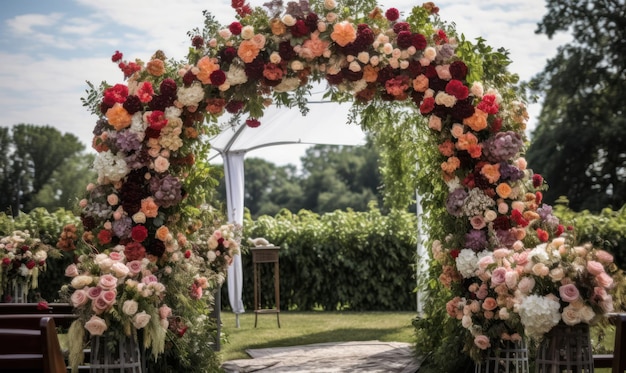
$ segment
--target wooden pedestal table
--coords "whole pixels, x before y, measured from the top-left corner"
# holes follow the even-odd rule
[[[280,308],[279,270],[279,251],[280,247],[272,246],[259,246],[251,248],[253,265],[254,285],[255,323],[255,329],[257,325],[258,314],[276,313],[278,326],[280,329],[280,322],[279,318]],[[261,308],[261,264],[274,264],[273,274],[274,282],[275,308]]]

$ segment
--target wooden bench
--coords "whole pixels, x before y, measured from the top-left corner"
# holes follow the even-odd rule
[[[626,314],[620,313],[618,314],[609,314],[609,319],[612,324],[615,325],[615,338],[613,354],[598,354],[593,356],[594,360],[594,368],[611,368],[613,373],[623,373],[626,369]]]
[[[31,372],[62,373],[66,372],[66,365],[59,344],[54,319],[48,315],[43,317],[10,317],[0,318],[0,338],[3,346],[0,350],[0,366],[2,371],[21,372]]]

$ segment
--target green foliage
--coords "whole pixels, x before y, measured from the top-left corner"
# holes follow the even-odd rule
[[[282,309],[307,310],[319,309],[330,310],[346,309],[353,310],[410,310],[415,308],[415,296],[413,289],[415,281],[416,219],[414,214],[397,211],[384,215],[372,204],[368,212],[338,211],[319,215],[303,209],[296,215],[284,210],[274,217],[262,216],[255,222],[247,218],[244,223],[244,238],[263,237],[280,248],[280,271],[281,305]],[[262,294],[269,294],[262,304],[270,307],[273,303],[273,284],[269,279],[271,268],[267,267],[262,274],[264,280]],[[244,289],[251,290],[244,292],[243,301],[248,309],[254,309],[252,296],[253,282],[252,276],[244,276]],[[244,248],[242,258],[245,273],[252,274],[251,254]]]

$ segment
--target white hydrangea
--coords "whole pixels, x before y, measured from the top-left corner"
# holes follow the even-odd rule
[[[231,66],[229,70],[226,73],[226,82],[231,86],[242,84],[248,81],[248,79],[244,69],[235,66]]]
[[[456,265],[457,269],[461,275],[465,278],[469,278],[474,276],[478,268],[478,258],[475,252],[469,249],[462,249],[456,259]]]
[[[536,295],[530,295],[522,301],[518,308],[521,322],[524,326],[526,335],[533,338],[540,338],[560,322],[561,318],[559,302],[549,297],[544,297]]]
[[[200,83],[196,81],[188,87],[180,87],[177,92],[177,98],[180,103],[184,106],[197,106],[200,101],[204,98],[204,91]]]
[[[119,153],[114,155],[109,149],[108,151],[97,153],[93,166],[98,175],[98,179],[107,179],[113,182],[119,181],[128,174],[129,170],[122,154]]]
[[[145,132],[148,127],[148,123],[143,120],[143,112],[136,112],[132,117],[131,125],[128,130],[133,133],[138,137],[139,141],[143,141],[145,137]]]
[[[276,92],[287,92],[292,91],[299,87],[300,85],[300,79],[298,78],[293,77],[291,78],[286,78],[281,81],[277,86],[275,86],[273,90]]]

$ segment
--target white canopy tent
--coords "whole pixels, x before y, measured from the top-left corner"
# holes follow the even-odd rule
[[[298,108],[291,108],[271,106],[265,110],[264,116],[260,118],[261,126],[252,129],[244,123],[239,123],[233,126],[227,124],[227,119],[224,120],[224,128],[220,134],[210,140],[213,153],[211,160],[220,155],[223,158],[227,199],[227,217],[230,222],[242,224],[243,220],[245,181],[244,180],[244,158],[247,152],[266,147],[291,144],[364,145],[365,135],[358,125],[348,123],[348,119],[351,103],[335,103],[321,98],[323,92],[312,94],[307,105],[309,111],[304,117]],[[245,312],[242,300],[242,290],[243,278],[241,257],[237,255],[229,268],[227,281],[230,305],[236,316],[237,327],[239,327],[239,314]]]

